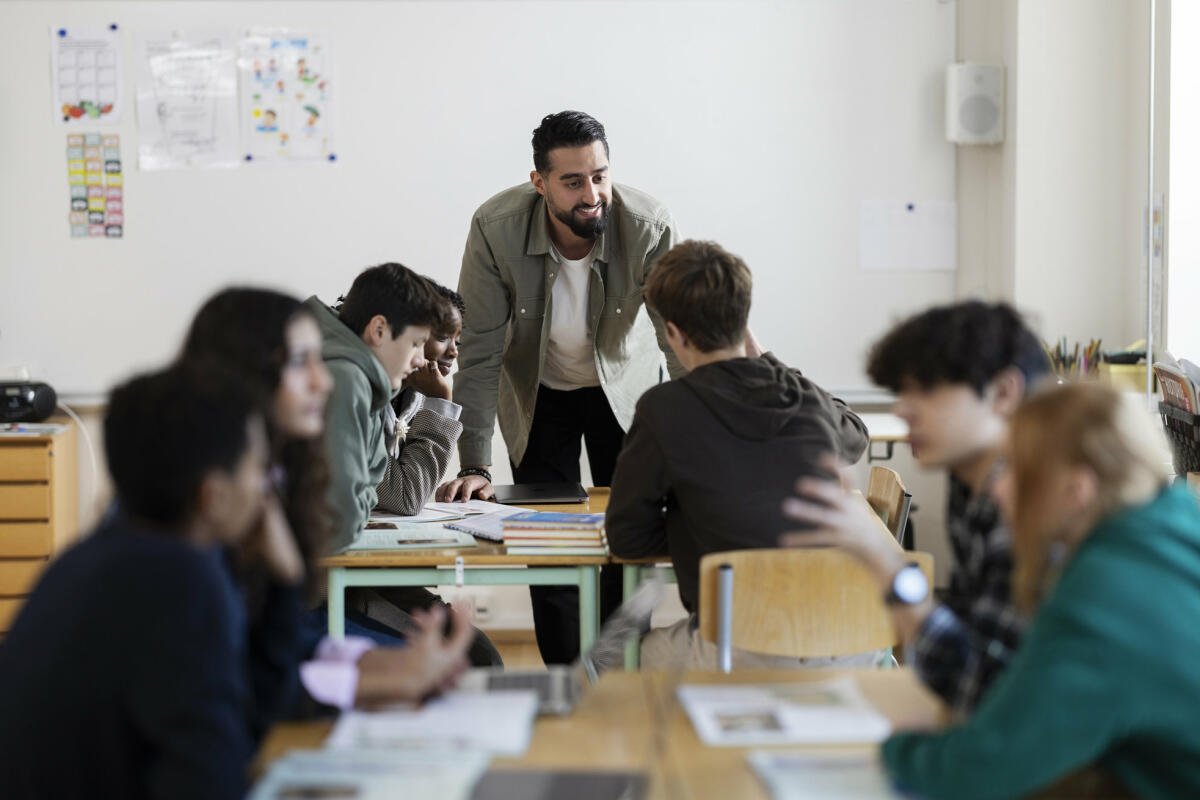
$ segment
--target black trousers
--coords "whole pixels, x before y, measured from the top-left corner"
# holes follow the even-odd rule
[[[555,390],[543,385],[539,387],[528,445],[520,464],[512,464],[514,483],[580,482],[581,439],[586,447],[594,486],[609,486],[624,435],[601,388],[591,387],[567,391]],[[548,664],[569,664],[579,655],[580,645],[578,588],[563,586],[530,586],[537,644],[543,661]],[[601,569],[601,620],[606,619],[621,603],[622,579],[620,566],[606,566]]]

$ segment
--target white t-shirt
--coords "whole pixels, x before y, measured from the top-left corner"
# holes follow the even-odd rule
[[[587,318],[589,284],[595,248],[580,260],[567,260],[551,244],[551,253],[557,264],[551,291],[551,312],[550,335],[543,367],[541,382],[552,389],[567,390],[596,386],[600,384],[595,362],[593,339]]]

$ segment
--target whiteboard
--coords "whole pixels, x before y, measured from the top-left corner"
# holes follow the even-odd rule
[[[862,203],[954,202],[954,149],[942,137],[942,73],[955,54],[954,4],[930,0],[512,2],[7,2],[0,4],[0,176],[0,367],[20,363],[64,394],[97,394],[134,371],[158,364],[175,354],[194,310],[211,292],[230,284],[261,284],[333,300],[363,267],[394,259],[454,286],[472,210],[494,193],[529,178],[531,132],[544,114],[573,107],[594,114],[608,128],[614,179],[649,192],[669,206],[683,235],[717,241],[746,260],[756,277],[751,323],[764,344],[820,382],[842,390],[867,387],[862,361],[869,344],[897,317],[954,296],[953,272],[865,272],[857,266]],[[337,80],[336,163],[247,165],[235,170],[140,172],[136,169],[137,130],[132,102],[118,125],[95,129],[120,133],[125,164],[126,237],[121,240],[72,240],[69,236],[64,131],[51,116],[48,29],[52,26],[114,23],[123,31],[126,90],[133,93],[135,33],[193,29],[279,27],[331,35]]]

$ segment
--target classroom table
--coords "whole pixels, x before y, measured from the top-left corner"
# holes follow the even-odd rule
[[[791,683],[824,680],[852,674],[869,702],[892,721],[895,730],[929,730],[943,727],[949,719],[944,705],[924,687],[909,668],[892,669],[741,671],[729,675],[708,671],[666,672],[605,672],[597,685],[587,690],[572,715],[537,718],[529,750],[523,756],[493,759],[493,769],[619,770],[644,772],[648,779],[647,800],[708,799],[768,800],[769,796],[745,760],[749,748],[706,746],[699,738],[674,693],[680,683]],[[270,762],[292,749],[319,748],[333,727],[330,721],[282,723],[273,727],[261,745],[252,773],[260,776]],[[1036,795],[1041,798],[1130,797],[1120,785],[1096,770],[1087,769]],[[874,745],[846,746],[847,750],[874,750]],[[798,750],[804,745],[790,745],[779,749]]]
[[[595,641],[600,621],[599,596],[599,569],[610,561],[609,556],[510,556],[502,544],[478,539],[475,547],[420,550],[366,550],[345,552],[321,559],[321,565],[328,569],[328,629],[331,637],[344,636],[345,589],[352,586],[367,587],[463,585],[575,585],[579,590],[581,652]],[[579,513],[603,513],[607,506],[608,488],[591,488],[586,503],[521,506],[531,510]]]
[[[908,425],[899,416],[889,413],[865,413],[857,415],[867,428],[869,437],[868,462],[883,461],[889,460],[893,457],[895,444],[907,442],[909,434]],[[884,455],[876,455],[874,447],[878,443],[885,445]]]

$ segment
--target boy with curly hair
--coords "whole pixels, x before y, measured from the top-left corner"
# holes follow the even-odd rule
[[[894,412],[907,422],[914,457],[922,467],[945,469],[949,474],[948,533],[954,556],[949,589],[939,604],[926,589],[920,598],[895,591],[908,567],[903,554],[881,546],[871,527],[874,523],[842,488],[829,481],[803,477],[797,484],[798,496],[785,501],[785,514],[817,529],[784,536],[786,545],[838,545],[859,559],[877,579],[888,601],[896,628],[913,645],[914,665],[921,679],[961,715],[971,711],[1013,655],[1025,627],[1011,597],[1012,544],[1009,530],[1002,522],[990,492],[1003,466],[1008,421],[1028,391],[1050,371],[1043,347],[1015,310],[1006,305],[969,301],[930,309],[899,324],[873,347],[866,370],[874,382],[898,394]]]

